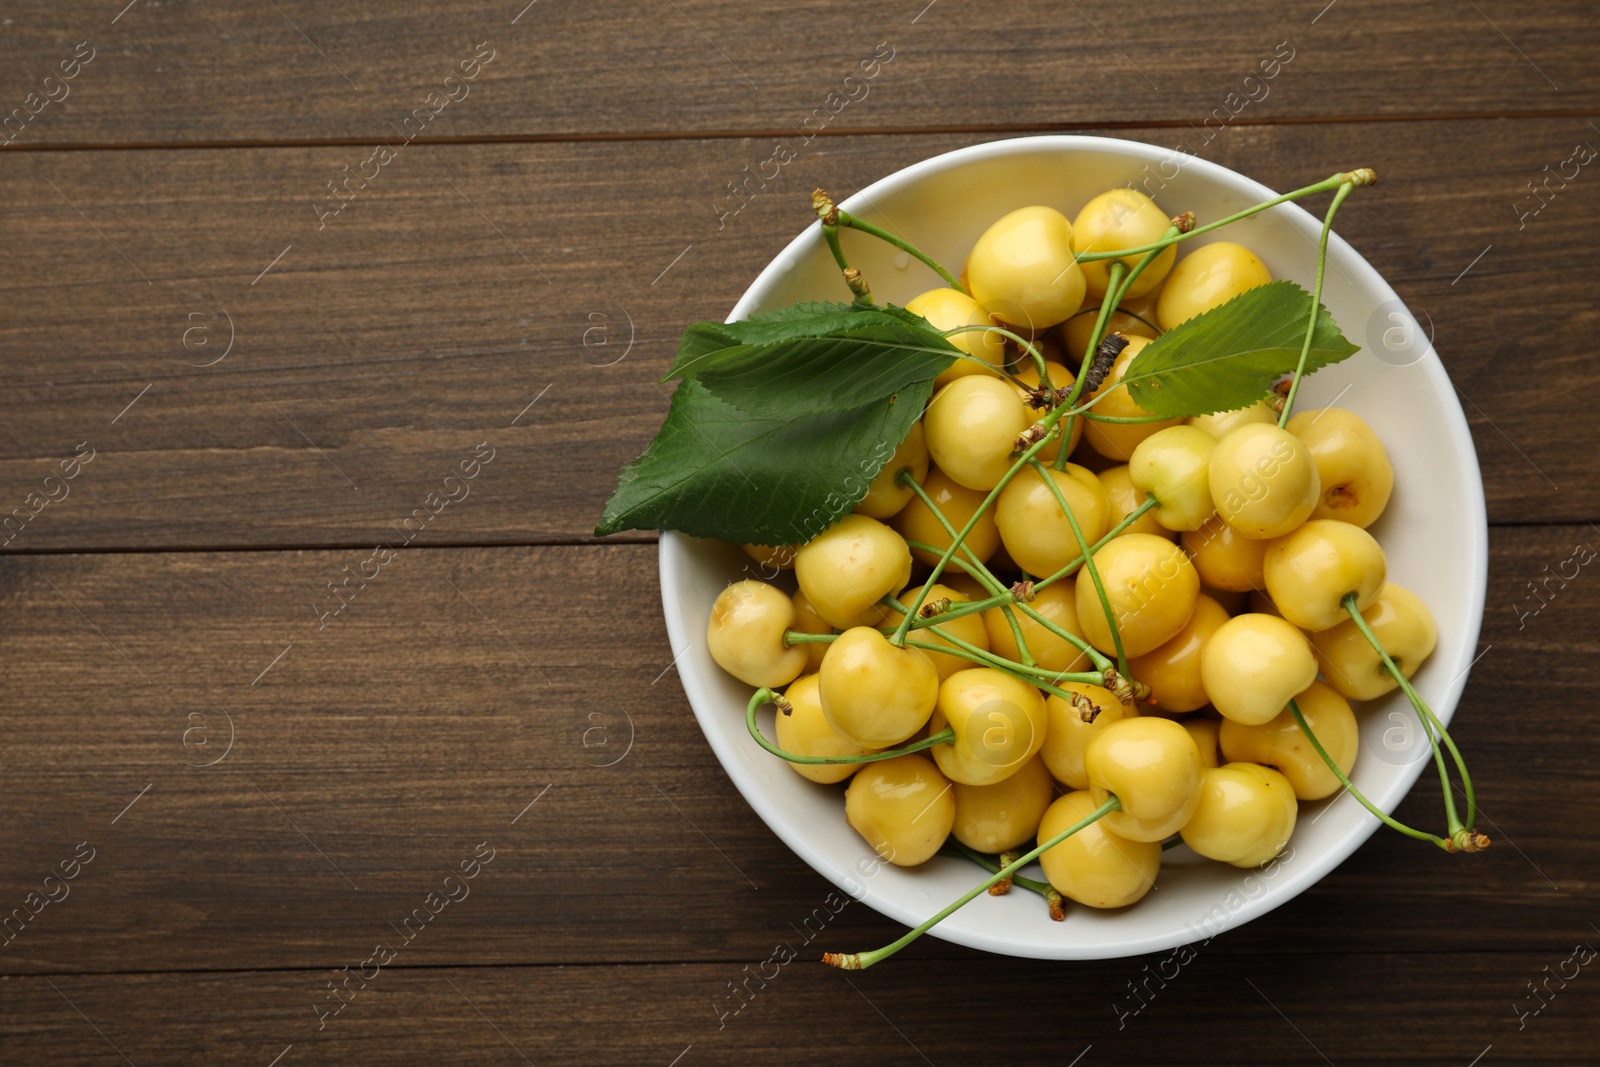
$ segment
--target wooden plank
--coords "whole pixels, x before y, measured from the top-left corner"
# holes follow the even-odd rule
[[[10,154],[0,161],[8,197],[0,212],[13,253],[0,260],[0,377],[9,405],[0,433],[0,511],[36,510],[22,532],[7,528],[9,550],[372,544],[388,537],[480,443],[497,450],[470,497],[431,522],[420,543],[563,541],[587,537],[619,470],[652,436],[668,400],[657,380],[685,323],[723,316],[753,276],[805,222],[804,192],[821,183],[844,193],[921,158],[983,138],[968,135],[818,139],[776,186],[718,227],[713,198],[764,145],[744,140],[420,147],[320,231],[312,207],[323,180],[354,159],[346,148]],[[1280,126],[1229,130],[1209,153],[1282,189],[1352,161],[1375,165],[1384,179],[1340,216],[1340,228],[1436,329],[1437,347],[1466,398],[1495,521],[1569,521],[1600,516],[1600,483],[1586,475],[1596,431],[1586,409],[1600,372],[1586,355],[1596,319],[1590,292],[1600,252],[1585,236],[1600,219],[1595,187],[1575,179],[1520,230],[1514,205],[1541,160],[1560,161],[1588,127],[1575,120]],[[83,443],[97,454],[59,502],[42,504],[42,480]]]
[[[645,5],[581,5],[479,0],[437,9],[399,9],[371,0],[329,7],[293,0],[270,5],[107,5],[92,12],[40,2],[11,5],[0,106],[23,109],[9,133],[18,145],[385,139],[434,93],[424,136],[442,138],[789,130],[805,122],[832,132],[877,129],[1072,127],[1110,122],[1194,124],[1307,118],[1561,111],[1579,116],[1600,85],[1591,57],[1600,41],[1590,8],[1579,0],[1474,9],[1449,3],[1363,2],[1284,4],[1263,0],[1186,13],[1093,0],[1064,8],[1047,0],[980,6],[921,0],[865,5],[835,0],[760,12],[730,0]],[[70,81],[45,83],[85,40],[94,57]],[[471,80],[445,83],[463,61],[492,55]]]
[[[464,903],[440,916],[441,937],[421,937],[406,952],[408,966],[751,960],[832,892],[757,819],[718,766],[686,706],[661,624],[653,546],[406,550],[320,630],[310,605],[360,552],[157,553],[14,557],[0,561],[6,627],[0,633],[0,736],[7,738],[0,806],[10,816],[0,900],[17,907],[83,841],[96,851],[61,901],[48,905],[4,946],[0,973],[341,967],[402,919],[483,843],[496,853]],[[1385,832],[1298,900],[1216,942],[1217,954],[1557,950],[1583,931],[1600,844],[1582,831],[1597,800],[1597,742],[1585,723],[1597,699],[1593,618],[1600,591],[1586,569],[1532,616],[1525,585],[1595,536],[1585,527],[1496,530],[1484,654],[1467,690],[1455,733],[1471,758],[1495,849],[1479,858],[1449,857]],[[868,948],[897,937],[897,927],[863,908],[847,908],[830,931],[829,949]],[[1438,820],[1438,799],[1425,778],[1401,813],[1429,826]],[[924,958],[973,955],[928,939],[913,950]]]
[[[32,1062],[45,1047],[61,1062],[162,1064],[370,1062],[374,1047],[400,1052],[397,1062],[447,1065],[492,1063],[697,1065],[763,1062],[830,1065],[845,1059],[895,1065],[1008,1062],[1237,1064],[1243,1049],[1268,1064],[1397,1064],[1460,1067],[1470,1062],[1567,1065],[1592,1062],[1596,983],[1557,978],[1583,974],[1571,945],[1547,952],[1341,956],[1302,951],[1275,957],[1224,956],[1202,949],[1182,966],[1172,957],[1063,965],[1019,960],[897,960],[853,977],[801,958],[780,966],[763,943],[746,959],[696,965],[595,965],[566,968],[423,968],[398,964],[351,980],[343,1012],[325,1020],[314,1014],[342,973],[329,970],[24,978],[0,983],[0,1053],[11,1062]],[[1539,1004],[1525,986],[1548,980],[1548,997],[1538,1015],[1516,1016]],[[353,975],[364,947],[350,945]],[[1128,991],[1130,982],[1140,987],[1144,1006]],[[1594,941],[1586,927],[1572,941]]]

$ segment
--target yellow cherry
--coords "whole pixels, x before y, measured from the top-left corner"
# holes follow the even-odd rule
[[[898,866],[917,866],[935,855],[948,837],[956,813],[950,785],[931,761],[915,753],[888,760],[868,763],[850,780],[845,803],[847,821],[885,861]]]
[[[1216,439],[1203,430],[1188,426],[1173,426],[1161,430],[1142,441],[1134,450],[1128,465],[1130,479],[1136,488],[1156,497],[1159,503],[1154,512],[1158,522],[1168,529],[1182,531],[1199,529],[1216,512],[1210,489],[1209,464],[1211,455],[1216,446]]]
[[[1181,723],[1195,741],[1200,753],[1203,765],[1208,768],[1219,766],[1221,761],[1220,742],[1220,721],[1212,718],[1193,716],[1184,718]]]
[[[837,735],[828,723],[820,702],[819,680],[816,674],[806,674],[792,682],[783,694],[791,709],[787,714],[780,712],[775,717],[777,745],[786,751],[802,756],[831,757],[864,755],[872,751],[852,744]],[[786,763],[790,768],[803,777],[822,784],[835,784],[848,778],[865,764],[814,764]]]
[[[919,649],[894,647],[879,630],[857,626],[842,633],[828,648],[818,675],[821,706],[832,730],[845,740],[864,749],[890,748],[908,739],[928,722],[938,696],[939,676],[930,659]]]
[[[984,786],[955,783],[952,789],[955,805],[955,815],[952,834],[958,841],[979,852],[994,854],[1015,849],[1032,840],[1043,816],[1055,795],[1050,775],[1039,758],[1035,757],[1026,762],[1015,774],[996,784]]]
[[[930,460],[921,420],[915,422],[905,438],[870,483],[863,499],[854,506],[854,512],[880,520],[887,520],[899,512],[914,496],[912,488],[899,484],[897,477],[900,471],[909,469],[912,479],[920,484],[927,476]]]
[[[1220,746],[1227,760],[1255,763],[1273,767],[1287,778],[1299,800],[1318,800],[1332,795],[1342,787],[1338,779],[1317,754],[1287,709],[1263,725],[1246,725],[1225,719],[1220,728]],[[1293,699],[1330,758],[1348,775],[1354,765],[1359,745],[1359,727],[1347,701],[1323,682],[1314,682]]]
[[[1286,427],[1306,445],[1318,469],[1322,497],[1311,518],[1341,520],[1364,528],[1370,526],[1384,511],[1393,489],[1394,474],[1382,443],[1364,420],[1354,413],[1340,408],[1295,412]]]
[[[1248,290],[1272,281],[1272,275],[1264,263],[1247,248],[1233,242],[1219,241],[1194,249],[1178,261],[1168,277],[1157,303],[1157,320],[1164,330],[1170,330],[1188,319],[1221,305]]]
[[[937,330],[945,331],[967,326],[992,327],[994,323],[973,298],[955,289],[942,287],[919,294],[905,305],[906,310],[923,317]],[[959,377],[976,374],[998,376],[998,368],[1004,365],[1006,354],[1005,337],[991,330],[972,330],[949,336],[947,340],[958,349],[993,368],[989,369],[970,359],[958,358],[935,378],[935,387],[940,388]]]
[[[1319,498],[1320,481],[1310,452],[1298,438],[1275,425],[1247,423],[1236,426],[1217,442],[1210,459],[1209,484],[1218,515],[1243,536],[1261,539],[1279,537],[1296,528],[1309,517]]]
[[[986,492],[967,488],[950,479],[942,470],[931,470],[921,486],[955,530],[960,531],[983,504],[987,496]],[[914,498],[894,518],[894,528],[907,540],[931,545],[943,551],[953,540],[921,498]],[[980,562],[986,562],[994,555],[1000,544],[999,532],[991,509],[982,513],[963,544]],[[965,553],[958,551],[945,568],[945,574],[967,572]],[[939,555],[920,549],[911,551],[914,559],[931,566],[937,562]]]
[[[938,628],[960,640],[989,652],[988,635],[980,614],[971,614],[941,623]],[[976,666],[973,661],[960,655],[936,652],[926,652],[942,680],[953,673]],[[969,602],[967,596],[946,585],[936,583],[928,593],[924,603],[947,599],[956,604]],[[908,631],[908,637],[918,641],[955,648],[950,641],[927,628],[919,628]],[[908,606],[916,603],[923,589],[919,586],[905,591],[899,599]],[[902,614],[891,609],[889,624],[898,626]]]
[[[1197,597],[1191,618],[1176,635],[1154,650],[1130,660],[1129,668],[1133,676],[1150,687],[1152,700],[1163,710],[1182,713],[1197,710],[1211,701],[1202,680],[1201,662],[1203,650],[1213,636],[1229,619],[1227,612],[1212,598],[1202,594]]]
[[[1106,829],[1133,840],[1158,842],[1177,832],[1188,820],[1199,801],[1198,791],[1204,769],[1196,742],[1180,724],[1168,719],[1143,716],[1116,721],[1090,740],[1085,752],[1085,766],[1095,804],[1103,802],[1109,793],[1118,796],[1122,807],[1105,818]]]
[[[1077,215],[1072,228],[1073,244],[1077,253],[1111,252],[1155,243],[1163,238],[1171,224],[1170,218],[1144,193],[1128,188],[1111,189],[1091,199]],[[1126,296],[1139,297],[1157,288],[1171,269],[1177,252],[1175,244],[1163,249],[1127,288]],[[1102,298],[1108,290],[1110,262],[1120,262],[1130,270],[1143,258],[1144,252],[1113,259],[1081,263],[1088,293]]]
[[[1080,365],[1085,357],[1088,342],[1098,318],[1099,310],[1097,306],[1083,309],[1058,327],[1057,331],[1065,346],[1068,356]],[[1145,313],[1143,319],[1126,310],[1127,301],[1117,309],[1112,311],[1103,332],[1103,336],[1117,332],[1129,337],[1137,336],[1153,339],[1158,335],[1158,330],[1146,321],[1152,317]]]
[[[1345,595],[1357,595],[1357,610],[1364,610],[1377,598],[1386,580],[1386,557],[1375,539],[1361,527],[1335,520],[1313,520],[1271,544],[1264,560],[1264,577],[1267,592],[1284,618],[1305,630],[1313,632],[1330,629],[1349,617],[1342,603]]]
[[[1248,407],[1231,411],[1190,417],[1187,424],[1206,431],[1219,440],[1236,426],[1248,424],[1277,424],[1278,412],[1274,410],[1268,401],[1262,400]]]
[[[930,736],[948,726],[956,733],[953,742],[938,745],[929,750],[946,778],[970,785],[990,785],[1010,777],[1039,751],[1046,737],[1047,719],[1044,700],[1038,689],[996,669],[979,667],[954,673],[939,685],[937,705],[929,722]]]
[[[1139,656],[1152,651],[1176,635],[1190,619],[1199,591],[1199,577],[1181,548],[1158,536],[1134,534],[1114,538],[1093,555],[1127,656]],[[1106,614],[1091,576],[1086,571],[1079,574],[1074,593],[1079,622],[1088,641],[1103,652],[1114,652],[1115,648]]]
[[[1435,648],[1437,641],[1437,626],[1426,604],[1409,590],[1393,583],[1385,583],[1376,599],[1360,613],[1404,677],[1410,678]],[[1399,683],[1389,674],[1380,657],[1350,618],[1310,637],[1329,685],[1348,699],[1373,700],[1397,688]]]
[[[1106,492],[1110,506],[1109,525],[1113,529],[1148,499],[1149,494],[1132,483],[1127,464],[1121,464],[1099,472],[1099,479]],[[1169,529],[1158,522],[1153,509],[1144,513],[1124,530],[1124,534],[1150,534],[1172,540],[1178,539],[1178,532]]]
[[[1086,281],[1074,253],[1071,223],[1056,209],[1040,206],[1020,208],[999,219],[979,238],[966,262],[969,291],[983,309],[1005,322],[1032,330],[1043,330],[1068,318],[1082,305]]]
[[[1061,472],[1047,467],[1043,475],[1031,465],[1015,475],[1002,491],[995,507],[995,518],[1002,542],[1010,556],[1025,572],[1042,577],[1049,576],[1082,556],[1082,549],[1045,476],[1051,479],[1071,509],[1087,545],[1094,545],[1109,529],[1109,502],[1097,476],[1086,468],[1069,462]]]
[[[1182,536],[1183,547],[1190,556],[1203,584],[1226,592],[1245,593],[1264,587],[1264,560],[1270,541],[1244,536],[1216,515],[1197,530],[1184,532]]]
[[[1204,771],[1199,805],[1181,832],[1184,842],[1199,855],[1243,868],[1257,867],[1281,853],[1294,829],[1298,808],[1295,794],[1288,780],[1278,771],[1250,763],[1232,763]]]
[[[1085,722],[1080,708],[1054,694],[1047,697],[1048,727],[1040,755],[1053,777],[1071,789],[1089,789],[1090,782],[1084,761],[1085,751],[1091,740],[1115,722],[1137,715],[1137,711],[1124,705],[1109,691],[1099,686],[1080,683],[1061,683],[1059,687],[1082,697],[1099,710],[1092,722]]]
[[[712,605],[707,630],[707,642],[712,658],[725,670],[748,685],[774,687],[789,684],[805,667],[807,658],[803,647],[784,645],[784,634],[796,623],[794,607],[790,597],[775,587],[758,581],[748,580],[732,583],[721,592]]]
[[[1130,841],[1105,827],[1104,817],[1042,854],[1039,861],[1048,881],[1063,896],[1090,907],[1104,909],[1119,908],[1138,902],[1154,885],[1162,857],[1159,843]],[[1041,845],[1090,815],[1098,806],[1088,791],[1075,791],[1054,801],[1041,820],[1037,840]]]
[[[1277,716],[1290,698],[1307,687],[1316,678],[1317,663],[1309,641],[1302,633],[1283,619],[1265,614],[1245,614],[1226,621],[1212,635],[1201,653],[1201,678],[1210,700],[1224,718],[1247,725],[1261,724]]]
[[[1036,664],[1054,672],[1070,673],[1090,670],[1088,657],[1079,648],[1049,629],[1014,604],[1011,609]],[[1060,629],[1082,638],[1075,601],[1074,578],[1066,578],[1058,581],[1038,591],[1028,606]],[[1021,659],[1013,631],[1001,608],[995,607],[982,613],[991,651],[1005,658],[1017,661]]]
[[[1013,448],[1018,436],[1037,419],[1024,405],[1014,386],[1002,380],[981,376],[960,377],[934,395],[923,418],[928,450],[938,468],[967,489],[990,491],[1013,465]]]
[[[796,555],[796,579],[819,615],[840,629],[867,623],[874,625],[883,617],[877,601],[904,588],[910,579],[911,556],[903,538],[884,523],[863,515],[849,514],[802,547]]]

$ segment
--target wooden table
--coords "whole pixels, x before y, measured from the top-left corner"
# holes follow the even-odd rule
[[[750,5],[718,0],[588,5],[559,2],[163,4],[11,4],[0,26],[4,256],[0,256],[0,510],[9,516],[0,568],[0,809],[5,813],[0,909],[12,916],[0,955],[0,1060],[9,1063],[801,1063],[1594,1063],[1599,979],[1576,963],[1600,937],[1594,888],[1598,583],[1589,564],[1600,536],[1595,397],[1600,172],[1571,160],[1600,142],[1600,33],[1588,3],[1340,2],[1145,5],[1031,2]],[[661,622],[653,537],[589,535],[618,468],[650,439],[667,405],[657,381],[685,323],[723,316],[751,277],[807,222],[806,193],[819,183],[843,194],[929,154],[1014,134],[1067,129],[1179,145],[1286,189],[1349,165],[1375,166],[1382,183],[1341,215],[1339,228],[1429,322],[1471,423],[1488,493],[1493,557],[1481,655],[1458,715],[1496,847],[1478,858],[1448,857],[1386,832],[1294,903],[1215,941],[1165,984],[1145,982],[1157,958],[1066,965],[993,958],[926,938],[890,965],[850,978],[800,957],[745,1000],[731,995],[831,892],[756,818],[719,768],[686,707]],[[895,936],[896,926],[855,905],[829,921],[826,948],[866,948]],[[786,140],[797,156],[743,201],[731,193]],[[478,457],[467,496],[430,511],[449,474]],[[1400,810],[1432,821],[1438,800],[1423,787]],[[876,77],[845,81],[877,52]],[[379,565],[374,545],[411,542]]]

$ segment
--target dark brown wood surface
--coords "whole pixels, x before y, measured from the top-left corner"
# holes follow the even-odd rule
[[[1530,218],[1526,190],[1596,131],[1598,30],[1585,4],[1260,3],[1241,8],[1091,4],[660,5],[155,4],[15,5],[0,23],[0,116],[23,107],[0,145],[0,512],[21,504],[61,460],[92,447],[94,461],[0,550],[0,911],[10,912],[83,842],[81,874],[0,949],[0,1063],[87,1063],[834,1063],[1551,1063],[1594,1062],[1595,978],[1549,979],[1596,930],[1599,589],[1587,568],[1532,616],[1527,584],[1600,537],[1594,406],[1600,180],[1586,167]],[[1080,130],[1177,145],[1283,41],[1294,56],[1201,152],[1282,189],[1357,163],[1377,167],[1383,182],[1341,213],[1340,230],[1438,330],[1435,339],[1473,428],[1494,527],[1482,655],[1457,715],[1496,849],[1467,861],[1383,833],[1292,904],[1212,942],[1136,1014],[1127,986],[1161,958],[1060,965],[994,958],[926,938],[890,965],[849,977],[815,964],[816,951],[879,945],[896,927],[853,904],[741,1009],[730,993],[831,891],[756,818],[718,766],[687,709],[661,622],[653,537],[589,536],[618,466],[650,439],[667,403],[654,385],[685,322],[719,316],[806,220],[803,195],[817,183],[846,193],[919,158],[1016,132]],[[882,40],[895,55],[770,189],[719,229],[714,206],[726,185],[807,117]],[[364,194],[318,228],[326,182],[368,155],[482,41],[495,49],[465,99],[450,104]],[[446,510],[336,617],[317,618],[335,583],[483,441],[492,452],[466,499]],[[320,1030],[316,1006],[450,871],[480,848],[494,854],[470,888]],[[95,49],[62,98],[29,115],[28,96],[85,40]],[[598,712],[627,756],[600,768],[583,736]],[[1438,799],[1421,787],[1401,811],[1427,820]]]

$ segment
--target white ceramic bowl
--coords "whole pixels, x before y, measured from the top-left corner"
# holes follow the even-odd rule
[[[1443,720],[1450,720],[1473,660],[1485,596],[1487,561],[1486,515],[1474,446],[1454,391],[1426,336],[1379,274],[1336,233],[1330,242],[1324,302],[1360,353],[1307,379],[1297,407],[1340,405],[1360,413],[1384,441],[1395,470],[1396,491],[1373,531],[1387,551],[1390,577],[1421,595],[1438,621],[1439,646],[1413,681]],[[686,693],[712,749],[741,793],[771,829],[814,869],[852,896],[909,927],[927,918],[982,878],[976,866],[946,857],[907,871],[878,864],[868,845],[845,823],[841,787],[810,784],[760,748],[746,735],[743,710],[752,689],[720,671],[705,648],[705,632],[711,601],[750,564],[738,548],[666,532],[659,553],[666,622]],[[844,208],[904,236],[954,270],[987,225],[1018,206],[1052,205],[1071,217],[1095,193],[1131,183],[1153,195],[1165,211],[1193,210],[1203,224],[1277,195],[1259,183],[1215,164],[1132,141],[1080,136],[1043,136],[994,142],[937,156],[888,176],[844,202]],[[1065,923],[1050,922],[1038,897],[1018,889],[1003,897],[982,896],[933,929],[943,939],[1000,954],[1061,959],[1113,958],[1160,951],[1202,939],[1276,908],[1338,866],[1381,824],[1350,796],[1304,806],[1288,852],[1269,868],[1252,873],[1199,859],[1183,847],[1167,853],[1157,888],[1131,908],[1108,913],[1070,904]],[[1363,741],[1352,778],[1383,810],[1392,810],[1431,761],[1407,702],[1397,693],[1359,709]],[[849,298],[814,223],[764,270],[733,310],[729,321],[800,300]],[[1195,240],[1234,240],[1255,250],[1277,276],[1312,287],[1320,219],[1286,204]],[[940,281],[922,265],[863,235],[846,233],[847,252],[880,299],[901,304]],[[1348,214],[1392,211],[1381,186],[1358,190],[1342,209]],[[1306,161],[1306,184],[1332,172],[1322,161]],[[857,950],[871,945],[830,945],[830,949]],[[771,710],[761,717],[771,737]]]

